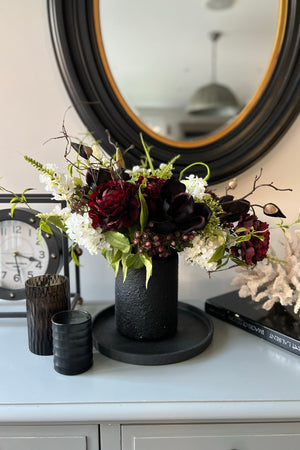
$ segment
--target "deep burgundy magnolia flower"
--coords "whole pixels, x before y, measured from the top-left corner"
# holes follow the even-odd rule
[[[192,196],[186,192],[186,186],[173,176],[163,184],[160,191],[159,204],[156,215],[151,217],[152,227],[155,232],[165,234],[178,230],[186,233],[203,229],[211,217],[211,211],[205,203],[195,203]]]
[[[88,204],[89,208],[89,215],[92,220],[92,226],[95,228],[99,227],[106,231],[114,231],[124,227],[129,227],[135,222],[139,214],[140,203],[136,196],[138,187],[123,180],[117,179],[99,185],[91,195]]]
[[[226,223],[235,222],[239,219],[242,214],[248,212],[250,207],[250,202],[245,199],[237,199],[236,201],[232,195],[226,195],[219,198],[219,202],[222,206],[223,212],[220,217],[221,221]]]
[[[268,229],[269,225],[265,222],[258,220],[256,215],[251,215],[244,213],[241,217],[236,228],[244,227],[249,231],[252,226],[255,231],[264,231],[260,235],[264,237],[264,240],[261,240],[254,236],[253,235],[249,241],[242,242],[239,247],[236,246],[231,248],[231,251],[234,255],[239,256],[249,265],[255,265],[258,261],[262,261],[266,257],[269,246],[270,233]],[[246,230],[243,234],[247,234]]]
[[[142,193],[145,197],[147,204],[150,218],[153,218],[157,216],[161,207],[160,198],[160,192],[163,185],[165,184],[166,180],[161,178],[155,177],[149,177],[146,181],[147,185],[142,189]],[[140,186],[144,181],[144,177],[141,175],[137,181],[137,185]]]

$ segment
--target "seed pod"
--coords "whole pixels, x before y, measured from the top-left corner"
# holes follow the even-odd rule
[[[228,182],[228,185],[229,189],[233,189],[232,190],[236,188],[237,186],[237,182],[236,178],[233,179]]]
[[[278,206],[273,203],[268,203],[264,205],[263,210],[264,214],[268,216],[285,218],[286,217],[279,208]]]
[[[71,141],[71,145],[74,150],[82,157],[85,159],[89,159],[93,152],[92,148],[88,146],[81,144],[79,144],[72,142]]]

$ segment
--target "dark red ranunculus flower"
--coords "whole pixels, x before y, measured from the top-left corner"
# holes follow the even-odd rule
[[[249,241],[242,242],[238,247],[236,246],[231,248],[231,251],[234,255],[239,256],[249,265],[254,265],[258,262],[263,260],[266,257],[269,246],[270,233],[268,229],[269,225],[265,222],[258,220],[256,215],[251,215],[244,213],[241,217],[236,228],[237,229],[243,227],[248,229],[249,231],[252,226],[255,231],[264,231],[260,235],[264,237],[264,240],[261,240],[254,236],[253,235]],[[247,234],[246,230],[243,234]]]
[[[204,203],[195,203],[192,196],[189,193],[185,192],[186,186],[173,176],[164,183],[160,191],[160,205],[159,214],[152,220],[153,226],[153,231],[164,234],[178,230],[187,233],[189,232],[203,229],[211,217],[211,209]]]
[[[136,195],[138,187],[123,180],[117,179],[100,184],[91,195],[88,203],[89,207],[89,215],[92,220],[92,226],[95,228],[99,227],[106,231],[114,231],[119,229],[122,227],[130,227],[136,220],[138,218],[140,205]]]
[[[145,197],[147,204],[149,212],[149,218],[156,217],[159,212],[160,208],[160,192],[163,185],[165,184],[166,180],[161,178],[155,177],[150,177],[146,179],[147,186],[142,189],[142,193]],[[144,177],[141,175],[137,181],[137,185],[140,186],[144,181]]]

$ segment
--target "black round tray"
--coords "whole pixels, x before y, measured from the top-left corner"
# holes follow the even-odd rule
[[[213,332],[213,324],[209,316],[201,310],[185,303],[178,302],[178,329],[176,335],[170,338],[159,341],[136,341],[127,338],[118,333],[115,325],[114,306],[107,308],[96,315],[93,322],[93,339],[95,348],[100,352],[113,359],[132,364],[145,365],[159,365],[175,363],[191,358],[205,350],[212,340]]]

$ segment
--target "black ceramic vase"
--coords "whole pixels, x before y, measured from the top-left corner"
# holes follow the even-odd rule
[[[146,271],[144,267],[140,269],[128,269],[127,276],[125,282],[123,282],[123,272],[121,266],[116,278],[115,285],[115,314],[116,326],[119,333],[131,339],[144,341],[161,340],[169,337],[175,334],[177,330],[178,285],[178,254],[175,252],[166,258],[153,258],[153,269],[151,278],[146,289]]]

